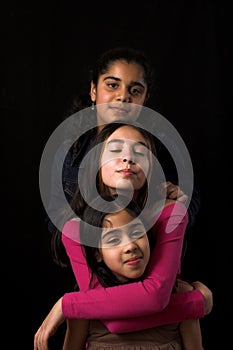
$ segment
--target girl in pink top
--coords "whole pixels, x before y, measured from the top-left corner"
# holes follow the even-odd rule
[[[77,280],[81,291],[65,294],[62,299],[58,302],[35,336],[35,344],[42,343],[53,333],[58,325],[66,318],[100,319],[110,331],[116,333],[134,331],[159,325],[172,323],[189,319],[196,319],[204,316],[204,303],[202,295],[197,289],[186,293],[171,294],[178,273],[179,273],[183,239],[187,220],[186,208],[182,203],[176,202],[173,205],[158,207],[151,219],[153,223],[153,229],[156,233],[156,244],[153,250],[147,272],[143,280],[135,283],[113,287],[103,289],[99,283],[95,282],[94,289],[89,289],[90,277],[89,271],[83,256],[78,234],[79,221],[68,222],[64,227],[62,235],[62,241],[67,251]],[[126,194],[131,193],[132,185],[135,190],[133,196],[143,210],[148,196],[153,197],[152,190],[148,191],[148,182],[144,180],[143,186],[140,186],[144,176],[155,178],[148,159],[148,149],[151,150],[153,144],[150,139],[149,134],[142,130],[140,132],[131,126],[122,125],[114,123],[106,126],[98,135],[96,145],[104,141],[106,146],[103,151],[97,148],[91,155],[93,162],[85,163],[96,165],[97,169],[91,167],[85,170],[89,173],[94,170],[95,175],[99,172],[100,176],[98,186],[100,193],[115,192],[116,188]],[[113,131],[119,128],[126,132],[121,140]],[[111,153],[116,166],[111,170],[107,155]],[[139,139],[132,141],[133,129],[138,132]],[[90,181],[88,185],[83,187],[84,191],[90,192]],[[93,177],[84,176],[85,168],[84,173],[80,175],[83,181]],[[197,285],[205,294],[209,292],[203,286]],[[95,164],[97,159],[102,159],[102,164]],[[132,152],[125,158],[125,150]],[[78,210],[78,214],[82,219],[82,211]],[[80,194],[75,197],[81,199]],[[109,171],[103,170],[108,167]],[[137,169],[137,164],[141,165]],[[131,142],[122,141],[123,139]]]
[[[154,246],[155,234],[152,229],[146,233],[144,217],[140,215],[141,211],[134,201],[129,202],[128,198],[112,196],[102,196],[93,201],[90,205],[85,208],[80,223],[80,239],[84,248],[84,253],[91,275],[91,286],[95,284],[96,278],[104,288],[114,286],[139,280],[146,270],[150,255],[150,247],[149,240]],[[132,333],[114,334],[109,332],[100,320],[90,320],[88,329],[87,340],[87,349],[94,350],[124,349],[133,350],[143,347],[144,350],[170,350],[193,349],[197,350],[202,349],[201,344],[201,336],[199,327],[196,327],[196,320],[193,320],[190,328],[189,321],[184,321],[180,332],[179,323],[162,326],[159,326]],[[77,331],[67,333],[63,349],[66,350],[80,350],[84,349],[84,344],[80,342],[80,337]]]

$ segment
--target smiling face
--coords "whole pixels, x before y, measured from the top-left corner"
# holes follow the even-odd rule
[[[128,193],[135,198],[137,190],[141,189],[146,182],[150,168],[150,152],[147,146],[147,141],[143,135],[135,128],[128,125],[120,127],[112,133],[110,137],[106,141],[103,150],[100,164],[102,181],[109,189],[110,193],[114,194],[123,191],[124,196]]]
[[[144,70],[139,64],[132,62],[129,63],[123,60],[117,60],[111,64],[106,72],[99,76],[97,87],[92,81],[91,88],[91,100],[96,103],[97,115],[97,121],[98,125],[109,123],[118,120],[136,120],[138,117],[141,110],[141,107],[145,102],[147,95],[147,85],[144,78]]]
[[[104,220],[99,252],[97,253],[97,262],[105,261],[104,262],[117,278],[121,282],[126,282],[130,279],[133,279],[141,277],[145,270],[150,257],[150,250],[148,238],[144,226],[139,218],[136,218],[126,210],[115,213],[107,214]]]

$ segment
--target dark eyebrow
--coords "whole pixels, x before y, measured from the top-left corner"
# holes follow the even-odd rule
[[[120,139],[114,139],[110,140],[108,143],[107,141],[107,145],[111,144],[112,143],[117,142],[123,144],[124,142],[124,140]],[[149,147],[145,144],[145,143],[140,141],[136,141],[135,144],[138,145],[136,144],[141,145],[142,145],[147,148]]]
[[[124,140],[120,139],[113,139],[108,142],[107,143],[108,145],[112,143],[117,142],[123,144],[124,142]]]
[[[103,81],[108,80],[106,79],[111,79],[117,81],[121,81],[121,79],[113,76],[109,76],[105,77]],[[137,81],[133,81],[130,83],[133,87],[134,85],[141,86],[143,88],[145,88],[145,86],[141,83]]]
[[[121,79],[113,76],[109,76],[105,77],[103,81],[107,80],[108,79],[112,79],[117,81],[121,81]]]

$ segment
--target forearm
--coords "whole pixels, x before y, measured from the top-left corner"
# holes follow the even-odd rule
[[[87,291],[90,287],[91,272],[89,270],[84,254],[83,248],[80,243],[79,230],[79,226],[80,222],[76,220],[71,220],[65,224],[63,229],[62,236],[62,241],[70,260],[73,272],[75,276],[80,291]]]
[[[65,318],[86,318],[87,314],[91,315],[90,319],[95,319],[97,314],[103,321],[107,327],[112,327],[118,326],[121,322],[122,326],[116,329],[111,328],[111,331],[118,332],[124,332],[124,327],[128,327],[127,332],[144,328],[142,327],[148,328],[159,325],[182,321],[186,319],[192,319],[204,317],[204,303],[202,295],[198,290],[188,292],[171,294],[170,302],[166,308],[162,311],[154,314],[151,310],[146,312],[142,310],[139,315],[137,312],[131,312],[132,316],[119,309],[119,306],[112,305],[111,313],[109,318],[109,311],[102,307],[101,313],[99,309],[95,312],[98,307],[98,303],[96,303],[96,308],[92,304],[90,310],[84,311],[90,307],[87,303],[83,309],[82,305],[83,300],[81,296],[84,293],[74,292],[65,294],[62,299],[62,312]],[[133,309],[135,305],[131,303],[128,308]],[[144,301],[141,301],[140,305],[144,305]],[[124,304],[122,304],[122,309],[124,309]],[[141,320],[140,324],[136,323]]]
[[[203,298],[200,292],[198,291],[195,293],[183,293],[182,297],[176,297],[172,296],[170,301],[167,307],[163,311],[153,314],[141,317],[137,317],[125,319],[103,320],[102,321],[111,333],[117,333],[132,332],[141,330],[162,325],[170,324],[180,322],[191,319],[198,319],[204,317],[204,307]]]

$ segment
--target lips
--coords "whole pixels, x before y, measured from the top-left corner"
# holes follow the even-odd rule
[[[125,115],[129,113],[131,111],[128,109],[117,106],[110,106],[109,109],[111,109],[115,114],[122,115],[122,114]]]
[[[117,172],[122,174],[126,176],[127,175],[128,176],[137,174],[135,172],[130,169],[126,168],[127,169],[123,169],[117,170]]]
[[[142,259],[143,258],[140,256],[135,257],[128,259],[124,262],[124,264],[133,265],[135,265],[139,263]]]
[[[129,111],[123,108],[115,107],[110,107],[110,109],[125,113],[128,113]]]

